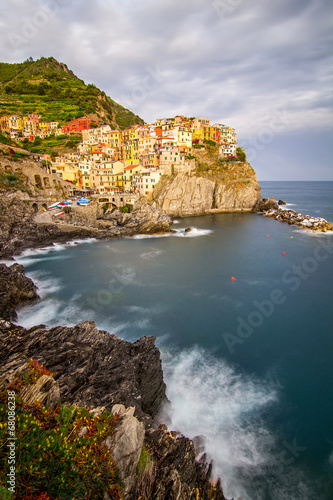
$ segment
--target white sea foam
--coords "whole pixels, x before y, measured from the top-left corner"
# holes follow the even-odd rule
[[[56,278],[50,278],[47,273],[45,273],[38,271],[34,271],[26,274],[34,283],[38,288],[37,292],[41,299],[45,298],[57,292],[61,289],[61,280]]]
[[[68,303],[61,300],[52,298],[45,298],[41,301],[29,306],[24,307],[18,311],[18,316],[17,323],[26,328],[30,328],[35,325],[42,324],[52,327],[59,325],[73,326],[80,322],[93,319],[93,311],[82,309],[77,302],[79,296],[75,294]]]
[[[212,233],[213,233],[213,231],[208,229],[200,229],[195,227],[191,227],[189,232],[185,232],[185,229],[182,229],[176,230],[177,232],[173,234],[175,235],[173,236],[180,237],[192,238],[197,237],[206,236]]]
[[[313,497],[304,474],[293,464],[286,466],[278,460],[282,450],[277,436],[264,425],[261,414],[268,406],[278,404],[278,393],[276,387],[270,383],[241,375],[225,361],[216,359],[202,349],[196,348],[173,355],[162,350],[163,369],[167,386],[167,394],[172,406],[171,422],[170,429],[176,430],[193,439],[197,435],[205,435],[205,451],[214,462],[213,475],[221,477],[224,491],[227,498],[242,498],[242,500],[266,500],[270,498],[277,500],[302,500]]]
[[[161,250],[151,249],[150,251],[142,253],[140,256],[141,258],[145,260],[149,260],[155,258],[159,255],[163,253],[163,251]]]
[[[209,234],[213,233],[213,231],[208,229],[200,229],[195,227],[191,227],[189,232],[185,232],[185,228],[176,229],[175,232],[171,233],[156,234],[150,235],[136,235],[130,238],[135,239],[152,239],[156,238],[177,237],[181,237],[192,238],[197,237],[206,236]]]

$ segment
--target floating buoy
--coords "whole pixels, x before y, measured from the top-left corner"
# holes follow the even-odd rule
[[[239,220],[242,220],[242,218],[239,218]]]
[[[282,255],[286,255],[286,252],[283,252]]]
[[[269,236],[270,235],[267,235],[267,239]]]
[[[291,236],[291,240],[292,239],[295,237]]]
[[[236,278],[232,276],[231,279],[232,282],[237,280],[236,279]]]

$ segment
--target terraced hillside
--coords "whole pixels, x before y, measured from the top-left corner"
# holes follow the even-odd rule
[[[136,124],[143,124],[143,120],[138,116],[114,101],[94,85],[87,85],[80,79],[64,64],[57,61],[53,57],[42,58],[34,62],[31,58],[26,61],[18,64],[0,63],[0,115],[12,114],[25,115],[32,113],[40,113],[42,121],[57,121],[62,125],[73,119],[89,115],[95,116],[103,123],[109,124],[112,128],[121,130]]]

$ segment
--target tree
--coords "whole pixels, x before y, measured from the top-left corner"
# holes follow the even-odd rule
[[[246,160],[246,154],[243,148],[242,147],[238,147],[236,151],[237,155],[237,157],[238,157],[240,161],[245,162]]]

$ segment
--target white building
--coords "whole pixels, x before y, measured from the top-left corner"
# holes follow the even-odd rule
[[[145,196],[150,195],[156,185],[159,181],[162,175],[161,169],[143,169],[140,173],[136,175],[134,183],[136,192],[140,194],[140,196]]]

